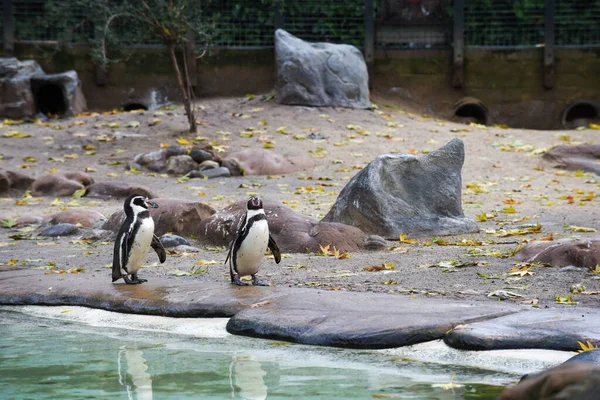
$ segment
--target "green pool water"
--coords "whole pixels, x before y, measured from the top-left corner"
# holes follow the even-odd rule
[[[505,386],[518,378],[514,375],[478,369],[418,362],[395,357],[379,352],[306,346],[244,337],[202,338],[163,333],[100,327],[32,316],[10,311],[0,311],[0,399],[223,399],[228,398],[251,399],[359,399],[382,398],[425,399],[495,399]]]

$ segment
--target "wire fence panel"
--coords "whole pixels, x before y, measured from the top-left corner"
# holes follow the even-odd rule
[[[557,45],[574,45],[587,46],[600,45],[600,0],[556,0],[555,28],[556,30],[555,40]]]
[[[318,42],[344,43],[362,47],[365,39],[365,0],[194,0],[189,3],[192,11],[206,22],[206,31],[214,47],[272,47],[274,43],[274,31],[278,26],[307,41]],[[88,43],[101,35],[108,13],[105,8],[124,0],[13,0],[13,13],[16,41],[50,41],[68,43]],[[452,44],[453,18],[453,0],[373,0],[376,15],[375,44],[377,48],[449,48]],[[465,46],[476,46],[511,48],[525,46],[536,46],[544,43],[544,0],[467,0],[465,4]],[[555,39],[557,45],[586,46],[600,46],[600,0],[555,0]],[[122,36],[138,44],[160,44],[161,40],[144,31],[142,25],[120,18],[112,22],[111,27]],[[0,0],[0,10],[4,3]],[[0,27],[4,23],[0,17]]]
[[[452,0],[381,0],[379,7],[379,13],[376,37],[376,47],[381,48],[433,48],[448,47],[452,44],[453,18]]]
[[[544,43],[544,0],[479,0],[477,1],[465,1],[465,45],[470,46],[505,47],[534,46]]]

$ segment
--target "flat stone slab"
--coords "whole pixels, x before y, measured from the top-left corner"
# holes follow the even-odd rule
[[[446,344],[457,349],[474,350],[523,349],[527,348],[548,349],[571,351],[582,350],[578,342],[585,343],[589,341],[597,346],[600,344],[600,310],[589,308],[576,308],[572,309],[562,308],[531,310],[490,320],[473,323],[466,326],[456,328],[445,336],[444,340]]]
[[[226,283],[218,284],[204,282],[200,279],[179,277],[152,278],[149,282],[139,285],[113,284],[108,277],[101,277],[92,273],[68,274],[46,274],[41,270],[2,268],[0,272],[0,305],[43,305],[82,306],[126,313],[180,317],[232,317],[227,327],[230,333],[310,344],[354,348],[383,348],[403,346],[442,338],[447,331],[458,325],[517,312],[523,308],[514,305],[483,302],[466,302],[415,298],[372,293],[338,292],[299,288],[277,287],[239,287]]]

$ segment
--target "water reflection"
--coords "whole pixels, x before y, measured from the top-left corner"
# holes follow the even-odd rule
[[[146,359],[143,356],[143,352],[135,347],[129,347],[124,345],[120,347],[117,360],[119,383],[127,389],[128,399],[149,400],[153,400],[152,381],[151,376],[147,371],[148,367]],[[128,380],[129,376],[131,380],[130,384]]]
[[[268,390],[263,378],[268,374],[262,368],[261,363],[256,360],[249,354],[236,354],[232,355],[232,360],[229,366],[229,378],[232,398],[236,398],[236,388],[238,391],[239,397],[248,400],[263,400],[267,398]]]

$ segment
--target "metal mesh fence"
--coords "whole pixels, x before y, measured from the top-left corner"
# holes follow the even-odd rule
[[[200,8],[214,47],[270,47],[274,45],[274,30],[279,26],[304,40],[351,44],[362,47],[365,36],[364,0],[196,0],[193,4]],[[374,0],[376,12],[375,45],[379,48],[425,48],[448,47],[452,46],[453,0]],[[536,46],[543,43],[544,25],[544,0],[467,0],[465,4],[465,46],[504,47]],[[87,2],[81,0],[13,0],[13,13],[16,41],[59,41],[73,43],[86,43],[92,39],[106,16],[92,7],[103,2],[89,0],[87,8],[76,5]],[[555,0],[556,45],[600,46],[600,0]],[[140,27],[123,20],[114,22],[113,28],[124,34]],[[148,35],[142,39],[142,44],[160,44],[160,40]],[[63,4],[62,13],[57,15],[56,4]],[[0,0],[0,10],[4,3]],[[0,17],[0,27],[4,24]]]
[[[465,1],[465,45],[470,46],[505,47],[532,46],[543,43],[544,33],[544,0],[494,0],[480,0],[478,1]]]
[[[555,27],[556,31],[555,40],[557,45],[570,45],[587,46],[600,45],[600,0],[580,0],[576,1],[568,0],[556,0]]]
[[[452,0],[380,0],[376,40],[376,47],[383,48],[424,48],[449,47],[452,42]]]

